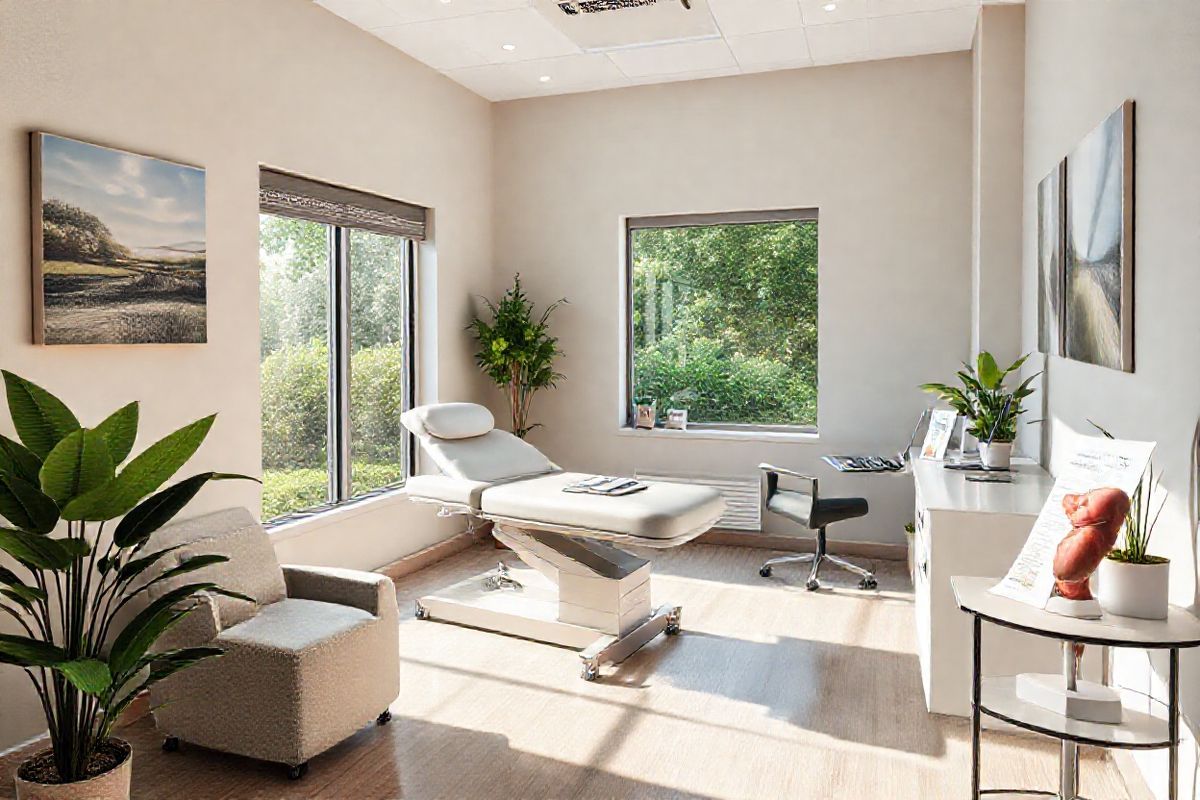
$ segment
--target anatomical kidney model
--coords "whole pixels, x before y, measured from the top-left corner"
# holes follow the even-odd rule
[[[1073,530],[1058,544],[1053,564],[1056,594],[1069,600],[1085,601],[1093,600],[1088,580],[1102,560],[1112,549],[1130,506],[1130,499],[1124,491],[1116,488],[1098,488],[1083,494],[1067,494],[1061,503]]]

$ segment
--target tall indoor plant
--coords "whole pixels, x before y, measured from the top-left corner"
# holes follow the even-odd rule
[[[174,517],[208,481],[242,477],[206,471],[159,489],[195,453],[213,424],[214,416],[205,417],[166,436],[126,462],[136,438],[139,408],[136,402],[120,408],[93,428],[84,428],[64,403],[42,388],[5,370],[3,375],[9,411],[19,442],[0,435],[0,513],[10,525],[0,528],[0,549],[14,560],[17,571],[0,565],[0,611],[15,620],[21,634],[0,634],[0,664],[16,665],[27,674],[44,711],[52,748],[25,761],[16,771],[17,798],[128,798],[132,748],[110,735],[121,713],[138,694],[152,683],[222,651],[211,646],[151,652],[156,639],[186,616],[200,592],[247,598],[203,580],[182,585],[133,613],[149,585],[228,559],[218,555],[193,556],[166,570],[156,569],[159,559],[175,548],[143,552],[151,534]]]
[[[1100,561],[1098,599],[1103,609],[1116,615],[1150,619],[1164,619],[1168,616],[1170,563],[1169,558],[1148,554],[1150,539],[1166,501],[1165,496],[1154,510],[1154,499],[1158,496],[1162,472],[1156,473],[1152,462],[1130,498],[1130,506],[1123,525],[1123,540]],[[1109,431],[1091,422],[1106,438],[1115,438]]]
[[[566,302],[565,298],[552,303],[537,317],[534,313],[534,305],[524,292],[517,273],[512,286],[496,304],[482,297],[490,312],[491,322],[476,316],[469,327],[479,343],[475,361],[488,377],[504,390],[510,410],[512,432],[522,438],[537,425],[529,424],[529,412],[533,395],[540,389],[554,387],[563,376],[554,370],[554,361],[561,353],[556,338],[549,333],[549,318],[557,307]]]
[[[1006,389],[1004,382],[1008,375],[1020,369],[1029,356],[1025,354],[1004,369],[999,368],[991,353],[984,351],[978,354],[975,367],[964,362],[964,369],[956,372],[962,387],[938,383],[927,383],[920,386],[925,391],[937,394],[968,421],[968,431],[979,440],[981,461],[989,468],[1008,468],[1010,464],[1012,445],[1016,437],[1018,417],[1024,413],[1023,400],[1035,391],[1029,386],[1039,373],[1029,376],[1012,392]]]

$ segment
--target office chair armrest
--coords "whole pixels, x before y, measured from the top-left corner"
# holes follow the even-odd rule
[[[779,467],[766,463],[759,463],[758,468],[764,472],[780,474],[814,482],[818,479],[814,476],[812,476],[784,468]]]

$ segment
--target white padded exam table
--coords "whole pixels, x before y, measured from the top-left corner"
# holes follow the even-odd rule
[[[443,474],[411,477],[405,485],[412,501],[439,504],[441,515],[462,514],[494,522],[493,535],[512,550],[527,568],[502,562],[498,568],[418,599],[417,614],[420,618],[450,622],[579,649],[584,680],[594,680],[604,663],[619,663],[659,634],[679,632],[681,607],[670,604],[652,607],[650,593],[650,562],[616,546],[670,548],[688,542],[709,529],[724,512],[724,502],[716,490],[696,485],[650,482],[645,490],[619,497],[563,492],[564,487],[588,476],[562,471],[531,445],[495,427],[488,409],[468,402],[421,406],[403,414],[403,422]]]

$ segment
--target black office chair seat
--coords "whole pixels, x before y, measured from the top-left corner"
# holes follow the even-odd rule
[[[876,579],[871,572],[848,561],[827,553],[826,526],[836,522],[864,516],[868,513],[868,501],[860,497],[821,498],[818,491],[818,482],[816,478],[762,463],[762,500],[766,510],[780,515],[816,532],[815,552],[777,557],[768,560],[760,568],[760,576],[770,577],[774,566],[787,563],[811,563],[810,573],[805,587],[811,591],[819,588],[819,569],[826,560],[860,577],[859,587],[865,589],[877,589]],[[780,488],[779,484],[781,475],[809,482],[809,492]]]
[[[767,505],[768,510],[797,522],[810,529],[819,529],[833,523],[866,515],[869,509],[867,499],[859,497],[835,498],[816,498],[815,505],[812,496],[798,491],[778,489]]]

